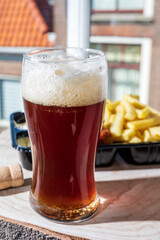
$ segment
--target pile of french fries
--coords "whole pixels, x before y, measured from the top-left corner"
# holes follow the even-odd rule
[[[147,142],[160,141],[160,112],[150,107],[143,104],[139,102],[139,96],[135,95],[125,95],[121,101],[114,102],[109,100],[107,100],[105,108],[104,116],[102,126],[101,137],[100,135],[101,143],[105,144],[110,143],[124,142],[127,143],[136,143]]]

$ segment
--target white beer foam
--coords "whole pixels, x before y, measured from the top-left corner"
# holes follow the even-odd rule
[[[23,98],[31,102],[47,106],[60,106],[65,107],[84,106],[94,104],[102,101],[106,99],[107,85],[107,77],[106,66],[99,63],[97,64],[86,63],[82,64],[83,63],[73,65],[64,63],[60,64],[39,62],[30,61],[26,60],[23,70],[22,77],[22,92]]]

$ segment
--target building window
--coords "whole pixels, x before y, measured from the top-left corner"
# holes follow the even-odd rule
[[[149,22],[153,20],[154,16],[154,6],[155,0],[135,0],[131,1],[127,0],[100,0],[102,1],[96,0],[92,0],[92,6],[91,4],[92,9],[91,14],[92,12],[91,18],[92,22],[102,22],[106,21],[111,22],[134,22],[139,21],[137,22],[149,21]]]
[[[108,64],[109,72],[109,79],[108,98],[114,100],[118,100],[122,99],[123,95],[128,94],[138,94],[139,90],[140,60],[140,49],[141,49],[140,45],[136,45],[116,44],[110,44],[94,43],[90,45],[92,46],[90,47],[101,50],[105,52]]]
[[[9,119],[10,114],[16,111],[20,111],[23,109],[22,102],[21,92],[20,85],[20,80],[0,79],[0,120]]]
[[[139,70],[133,69],[118,68],[114,69],[113,68],[109,68],[109,84],[110,88],[108,93],[108,97],[113,100],[121,100],[125,94],[134,94],[138,95],[139,91]]]
[[[136,0],[132,1],[124,0],[104,0],[106,1],[93,0],[92,3],[92,13],[127,13],[135,12],[136,13],[143,13],[144,0]]]
[[[8,53],[7,52],[5,53],[0,53],[0,61],[17,61],[22,62],[23,56],[23,54]]]
[[[149,96],[150,76],[151,63],[152,41],[150,38],[141,38],[105,36],[91,36],[90,39],[91,47],[99,49],[105,52],[107,57],[109,68],[109,90],[108,97],[112,99],[120,99],[123,94],[139,94],[141,102],[148,105]]]

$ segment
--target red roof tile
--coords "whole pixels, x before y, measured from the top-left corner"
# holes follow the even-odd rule
[[[48,27],[37,6],[34,0],[0,0],[0,46],[26,46],[24,47],[35,46],[39,47],[42,46],[53,46],[53,42],[48,41]]]

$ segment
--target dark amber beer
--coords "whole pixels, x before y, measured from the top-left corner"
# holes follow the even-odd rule
[[[34,169],[38,169],[38,170],[33,178],[34,180],[32,184],[32,192],[38,201],[51,207],[57,207],[65,209],[75,209],[82,208],[93,202],[97,194],[94,180],[93,167],[88,166],[93,166],[95,157],[95,146],[97,143],[98,135],[100,127],[103,106],[103,102],[88,106],[63,108],[65,107],[44,106],[35,104],[25,100],[24,101],[25,110],[27,119],[30,117],[30,121],[28,122],[28,126],[30,133],[30,137],[32,142],[34,159]]]
[[[98,199],[94,176],[94,169],[97,143],[101,124],[103,107],[105,99],[106,83],[106,69],[104,61],[103,54],[99,55],[99,69],[90,66],[89,59],[85,64],[86,69],[81,70],[80,65],[82,61],[72,59],[72,65],[66,56],[65,61],[69,62],[69,66],[64,63],[59,66],[59,59],[53,62],[47,61],[48,62],[40,61],[38,57],[40,52],[27,55],[25,62],[22,80],[22,91],[24,102],[24,107],[31,143],[33,162],[33,176],[31,188],[30,199],[31,205],[39,212],[53,219],[63,221],[73,221],[85,219],[93,213],[98,208]],[[47,52],[40,51],[41,56]],[[55,52],[52,50],[53,58]],[[93,71],[90,75],[89,69]],[[33,57],[36,53],[36,58]]]

